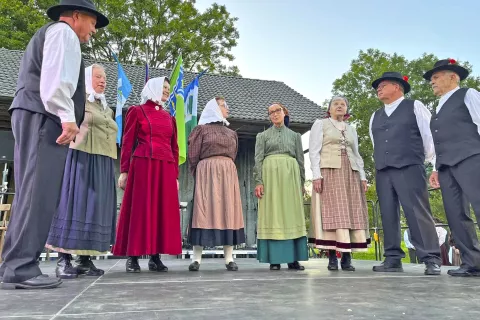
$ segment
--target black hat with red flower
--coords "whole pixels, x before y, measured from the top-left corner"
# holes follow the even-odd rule
[[[445,60],[440,60],[436,62],[433,68],[425,73],[423,76],[424,80],[430,81],[433,74],[439,71],[452,71],[459,75],[461,81],[468,77],[469,73],[469,71],[463,67],[457,64],[456,60],[452,59],[443,59]]]
[[[401,85],[402,85],[404,89],[404,93],[407,94],[411,89],[409,82],[408,84],[408,79],[410,79],[406,76],[402,76],[401,73],[397,72],[384,72],[382,76],[374,81],[373,80],[372,87],[376,90],[378,86],[381,82],[386,80],[391,81],[397,82]]]

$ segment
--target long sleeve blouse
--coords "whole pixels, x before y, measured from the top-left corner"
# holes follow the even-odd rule
[[[238,149],[238,137],[236,132],[223,125],[223,123],[210,123],[212,124],[199,125],[193,129],[188,138],[188,160],[190,172],[194,175],[199,162],[204,159],[215,156],[224,156],[235,160]]]
[[[314,180],[321,179],[321,153],[324,141],[324,120],[316,120],[311,129],[309,143],[309,154],[313,179]],[[352,134],[353,145],[351,146],[354,158],[354,160],[358,167],[361,180],[366,180],[366,177],[364,169],[364,162],[359,152],[358,140],[358,136],[356,130],[352,127],[347,124],[350,130],[347,130],[347,134]],[[339,126],[339,122],[333,119],[330,120]]]
[[[303,187],[305,180],[304,153],[300,134],[293,131],[285,126],[278,127],[272,126],[272,127],[263,132],[258,134],[256,138],[255,155],[254,177],[256,185],[263,185],[262,172],[263,161],[267,156],[277,154],[285,154],[295,158],[300,168],[301,184]]]

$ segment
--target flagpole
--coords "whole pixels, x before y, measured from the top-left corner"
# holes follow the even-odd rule
[[[200,72],[197,76],[199,78],[209,70],[209,68],[206,68],[206,69]]]
[[[149,48],[148,43],[144,46],[146,46],[146,63],[145,74],[146,72],[145,77],[145,85],[146,83],[149,79],[149,50],[148,50]]]

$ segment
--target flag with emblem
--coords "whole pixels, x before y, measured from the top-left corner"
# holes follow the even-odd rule
[[[177,60],[171,75],[170,78],[170,96],[168,102],[168,107],[170,111],[170,114],[176,118],[177,134],[178,139],[179,155],[179,165],[183,164],[186,160],[186,147],[185,124],[184,96],[183,83],[183,76],[184,76],[182,55],[180,55]]]
[[[123,118],[122,114],[123,108],[132,90],[132,86],[125,73],[116,55],[112,50],[112,54],[117,63],[118,69],[117,78],[118,76],[117,85],[117,100],[116,107],[115,120],[118,126],[117,141],[118,145],[121,146],[122,133],[123,125]]]

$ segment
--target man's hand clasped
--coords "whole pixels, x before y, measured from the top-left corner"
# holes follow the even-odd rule
[[[62,134],[57,138],[56,143],[62,145],[67,145],[74,140],[76,136],[79,132],[79,128],[75,122],[66,122],[62,123]]]

